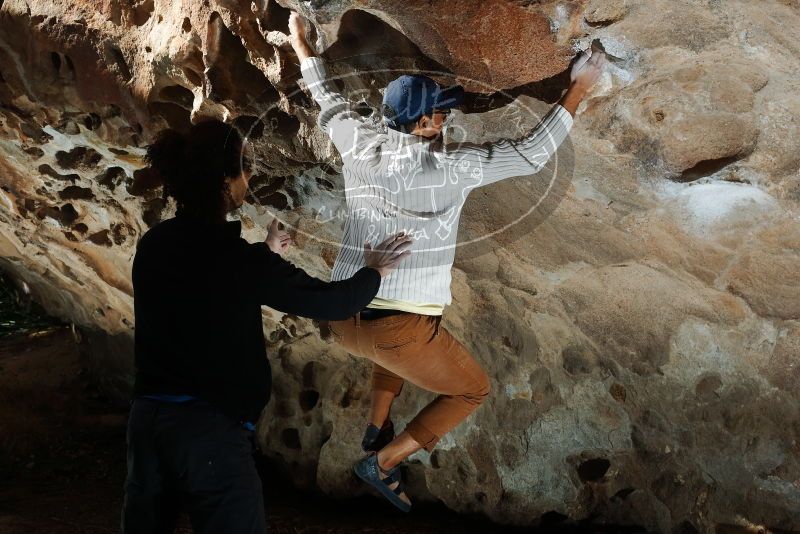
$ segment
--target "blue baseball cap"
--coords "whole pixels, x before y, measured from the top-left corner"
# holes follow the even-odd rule
[[[434,109],[448,109],[460,105],[464,97],[464,88],[460,85],[443,87],[428,76],[422,75],[402,75],[388,84],[383,97],[382,113],[389,125],[395,127],[413,122],[423,115],[430,113]]]

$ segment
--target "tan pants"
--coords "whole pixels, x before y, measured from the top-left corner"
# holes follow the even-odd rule
[[[399,394],[405,380],[439,395],[406,426],[405,431],[429,452],[434,448],[439,439],[455,427],[479,406],[488,395],[490,388],[488,376],[467,350],[444,328],[439,325],[441,317],[405,313],[372,320],[362,320],[358,314],[346,320],[329,322],[333,338],[353,355],[368,358],[373,362],[373,389]]]

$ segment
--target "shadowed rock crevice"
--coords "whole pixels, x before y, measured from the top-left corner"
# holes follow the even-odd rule
[[[125,182],[127,175],[123,168],[116,166],[112,166],[103,171],[103,172],[95,177],[95,179],[98,183],[112,191],[114,191],[117,186]]]
[[[36,215],[39,219],[51,218],[59,222],[63,226],[68,227],[74,223],[78,218],[79,214],[71,203],[67,203],[60,206],[45,206],[37,210]]]
[[[705,177],[710,176],[720,171],[739,160],[742,156],[732,156],[702,161],[691,168],[684,171],[676,179],[676,181],[685,182],[690,182],[698,180]]]
[[[305,412],[310,411],[316,407],[320,397],[319,392],[310,389],[302,391],[299,398],[299,402],[301,409]]]
[[[233,120],[233,124],[242,134],[244,136],[251,140],[255,140],[259,139],[264,135],[265,127],[264,122],[259,117],[244,115],[242,115]]]
[[[242,104],[248,108],[262,104],[268,104],[277,100],[277,92],[262,72],[248,60],[248,53],[240,38],[232,33],[226,26],[218,13],[213,12],[209,20],[207,30],[207,50],[208,66],[205,73],[208,83],[207,97],[219,101],[232,101]]]
[[[91,147],[78,146],[68,151],[58,151],[55,155],[56,161],[60,167],[65,169],[86,168],[90,168],[94,167],[102,160],[103,156]]]
[[[178,85],[163,86],[159,91],[157,101],[175,104],[188,110],[191,110],[194,98],[193,92],[188,88]]]
[[[288,24],[290,13],[291,11],[277,3],[276,0],[268,0],[266,10],[264,14],[261,18],[261,24],[265,31],[278,31],[288,33]]]
[[[60,197],[60,198],[66,200],[90,200],[94,198],[94,194],[92,190],[93,189],[72,185],[58,192]]]
[[[130,69],[121,50],[112,44],[107,42],[104,46],[104,54],[106,63],[110,69],[120,75],[126,82],[131,80],[132,74]]]
[[[603,479],[611,464],[607,459],[601,458],[595,458],[582,462],[577,468],[578,475],[581,481],[586,482],[597,482]]]
[[[70,174],[63,175],[59,173],[48,164],[42,164],[38,166],[38,171],[42,174],[50,177],[60,181],[67,181],[74,182],[80,179],[80,175],[74,173]]]
[[[154,0],[142,0],[133,4],[130,14],[132,23],[137,26],[143,26],[150,18],[154,9]]]
[[[144,168],[134,171],[133,180],[127,188],[128,193],[135,196],[143,196],[148,198],[152,198],[158,189],[162,187],[163,181],[158,173],[148,168]]]
[[[281,441],[286,448],[294,450],[300,450],[302,447],[298,430],[294,428],[288,428],[283,430],[281,434]]]

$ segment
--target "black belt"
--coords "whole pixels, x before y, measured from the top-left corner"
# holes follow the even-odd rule
[[[403,311],[394,309],[383,309],[365,308],[359,312],[361,320],[373,320],[395,315],[411,313]]]

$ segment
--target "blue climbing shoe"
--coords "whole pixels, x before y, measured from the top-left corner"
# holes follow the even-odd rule
[[[399,465],[388,471],[382,471],[378,464],[376,453],[371,453],[365,457],[354,465],[354,472],[359,478],[376,489],[388,500],[396,507],[404,512],[410,512],[411,508],[411,504],[399,497],[404,493],[405,489],[401,476]],[[390,488],[394,483],[398,483],[394,489]]]

